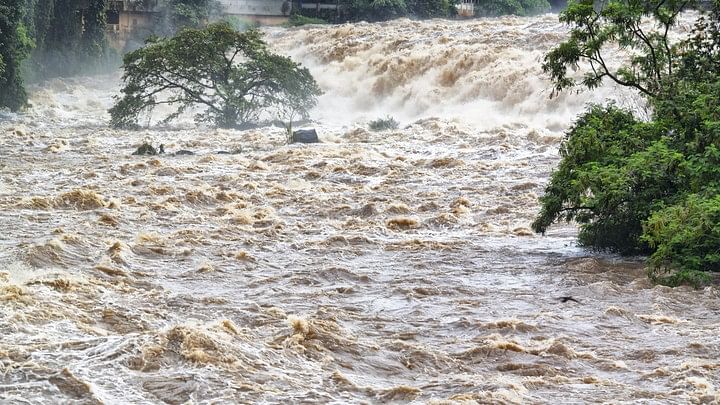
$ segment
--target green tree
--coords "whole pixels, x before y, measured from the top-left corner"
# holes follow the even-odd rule
[[[88,64],[102,61],[107,55],[109,48],[105,35],[106,23],[106,16],[105,12],[107,0],[90,0],[87,7],[84,11],[83,19],[84,24],[81,36],[82,51]]]
[[[27,102],[27,95],[24,88],[21,73],[21,63],[27,56],[32,46],[32,42],[22,21],[23,20],[24,0],[0,0],[0,108],[5,107],[15,111],[24,107]]]
[[[448,17],[457,13],[455,8],[457,1],[455,0],[406,0],[409,14],[415,17],[424,18]]]
[[[115,56],[108,45],[105,35],[105,12],[107,0],[25,0],[25,9],[24,24],[35,45],[24,67],[25,75],[30,80],[40,80],[57,76],[69,76],[81,73],[92,73]]]
[[[550,11],[551,7],[550,3],[546,0],[485,0],[478,3],[475,10],[476,15],[481,16],[499,16],[506,15],[529,16],[545,13]]]
[[[408,8],[405,0],[350,0],[347,6],[347,13],[351,21],[358,21],[362,20],[369,21],[382,21],[396,18],[406,16],[408,12]]]
[[[653,113],[649,121],[638,121],[631,113],[612,106],[593,106],[577,120],[567,133],[560,150],[562,159],[540,200],[542,210],[533,224],[534,231],[545,232],[550,225],[560,220],[575,221],[580,224],[579,240],[583,245],[627,254],[650,253],[649,263],[652,277],[659,282],[671,284],[688,283],[696,284],[708,279],[707,271],[720,271],[720,3],[716,0],[711,13],[698,21],[690,38],[674,44],[669,41],[669,33],[685,5],[670,0],[632,1],[611,1],[605,8],[597,9],[587,0],[569,5],[560,18],[572,26],[569,39],[547,54],[542,68],[553,77],[556,92],[577,86],[597,87],[605,78],[634,89],[644,95]],[[614,67],[608,63],[608,49],[611,45],[629,49],[630,61]],[[657,29],[647,30],[640,20],[651,16]],[[573,77],[569,68],[584,70],[582,78]]]
[[[129,53],[124,57],[123,95],[110,110],[112,125],[116,127],[131,127],[137,124],[141,114],[151,111],[156,105],[165,104],[176,106],[176,110],[165,118],[166,122],[174,119],[190,107],[198,107],[204,109],[196,115],[196,121],[209,122],[224,128],[239,127],[258,121],[263,113],[271,114],[281,111],[292,111],[293,115],[307,115],[308,110],[315,106],[321,91],[307,69],[286,57],[274,54],[268,50],[258,31],[236,32],[226,21],[209,25],[206,29],[184,29],[176,37],[151,39],[145,47]]]
[[[204,27],[212,17],[218,17],[220,14],[221,7],[216,0],[166,0],[161,8],[161,13],[159,17],[161,21],[159,28],[156,34],[165,36],[174,34],[185,28],[194,28],[198,29]]]
[[[591,89],[600,85],[605,77],[623,86],[633,87],[648,97],[656,97],[666,90],[665,85],[672,82],[666,79],[673,75],[674,58],[677,53],[668,36],[673,26],[677,24],[677,18],[681,11],[687,7],[689,1],[681,0],[635,0],[621,1],[613,0],[598,10],[593,0],[580,0],[569,3],[567,8],[560,15],[560,21],[569,24],[571,28],[569,39],[546,55],[543,70],[549,74],[554,82],[554,91],[560,91],[580,84]],[[629,64],[614,66],[608,61],[608,46],[616,46],[632,54]],[[590,65],[580,82],[569,73],[568,69],[576,70],[581,62]],[[649,17],[659,29],[648,30],[643,24],[643,19]]]
[[[354,21],[383,21],[406,16],[424,18],[448,17],[456,13],[455,5],[458,0],[345,0],[345,6],[344,13],[349,20]]]

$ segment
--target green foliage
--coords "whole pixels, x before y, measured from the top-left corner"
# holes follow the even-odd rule
[[[16,112],[27,104],[27,96],[24,89],[20,66],[22,62],[27,56],[32,44],[27,34],[27,30],[23,23],[23,13],[22,0],[0,0],[0,108],[8,108]]]
[[[573,3],[561,18],[574,24],[570,39],[547,55],[544,67],[553,77],[557,91],[577,85],[568,75],[568,67],[577,68],[581,62],[592,62],[581,84],[590,88],[597,87],[605,77],[644,93],[653,110],[650,122],[639,122],[630,113],[611,106],[592,106],[569,130],[560,150],[562,160],[540,200],[542,210],[533,224],[534,231],[543,232],[553,223],[564,219],[580,223],[579,241],[586,246],[628,254],[649,253],[650,276],[657,282],[671,285],[686,284],[699,285],[709,280],[708,271],[720,271],[720,71],[718,67],[720,51],[720,2],[716,1],[714,12],[697,24],[691,37],[672,46],[666,41],[679,9],[671,2],[643,3],[609,3],[606,10],[595,11],[590,3]],[[612,70],[604,66],[603,47],[614,44],[636,50],[628,65]],[[638,22],[644,16],[651,16],[658,21],[659,32],[644,33]]]
[[[83,16],[84,25],[81,37],[82,51],[85,56],[87,61],[97,61],[103,58],[107,51],[108,47],[107,41],[105,37],[106,19],[105,9],[106,7],[106,0],[90,0]]]
[[[345,13],[348,20],[355,21],[383,21],[406,16],[424,18],[447,17],[454,15],[456,0],[347,0],[345,3]]]
[[[30,80],[37,80],[58,76],[67,76],[79,73],[79,65],[76,61],[81,52],[82,22],[81,15],[77,10],[79,5],[73,0],[36,1],[33,12],[35,27],[33,34],[36,42],[36,46],[29,61],[28,69]]]
[[[642,155],[637,155],[635,151],[648,149],[659,137],[648,125],[636,121],[632,115],[613,106],[606,107],[592,106],[588,112],[580,117],[568,132],[560,150],[562,161],[554,173],[541,201],[542,209],[532,226],[536,232],[543,232],[553,223],[559,220],[576,221],[581,224],[579,239],[583,245],[619,251],[623,253],[635,253],[644,248],[635,242],[642,232],[643,215],[649,213],[645,207],[658,193],[662,193],[667,176],[663,174],[663,165],[659,163],[657,173],[653,172],[654,167],[641,167],[644,162],[664,153],[662,146]],[[638,193],[633,185],[643,181],[652,182],[653,186]],[[663,163],[671,164],[673,156],[664,156]]]
[[[551,7],[550,3],[546,0],[484,0],[476,5],[476,15],[481,16],[490,16],[490,17],[506,15],[529,16],[545,13],[550,11]]]
[[[225,16],[220,20],[226,22],[230,24],[234,29],[240,31],[244,31],[250,29],[257,28],[260,26],[259,22],[249,19],[236,16]]]
[[[240,127],[257,121],[263,113],[276,113],[306,117],[309,110],[314,106],[321,91],[307,69],[285,57],[270,53],[257,30],[237,32],[226,21],[209,25],[206,29],[184,29],[176,37],[151,39],[145,47],[129,53],[124,58],[123,94],[110,111],[112,125],[116,127],[131,127],[136,125],[141,115],[152,110],[158,104],[168,104],[178,108],[165,118],[165,122],[173,120],[191,106],[205,109],[196,115],[196,122],[210,122],[223,128]]]
[[[657,97],[665,91],[674,67],[677,54],[676,46],[671,43],[668,36],[672,27],[676,25],[679,14],[689,3],[682,0],[630,0],[624,1],[612,0],[603,7],[598,9],[593,0],[570,1],[567,8],[560,14],[560,20],[572,26],[568,39],[546,55],[543,70],[550,75],[555,84],[554,90],[558,92],[579,84],[591,89],[598,87],[606,77],[621,85],[635,88],[648,97]],[[613,66],[607,61],[605,52],[608,46],[618,46],[633,55],[628,65]],[[589,63],[590,67],[579,82],[569,73],[568,68],[577,69],[580,62]],[[649,30],[642,23],[643,19],[648,17],[653,19],[660,29]]]
[[[373,131],[378,131],[389,130],[398,128],[399,124],[393,117],[389,116],[385,118],[379,118],[369,123],[369,129]]]
[[[106,0],[25,0],[25,10],[24,23],[28,28],[28,35],[34,45],[31,56],[24,66],[25,76],[32,80],[39,80],[59,76],[68,76],[83,73],[93,73],[104,67],[117,61],[116,55],[110,48],[105,37],[105,14]]]
[[[407,5],[405,0],[350,0],[347,6],[347,12],[351,20],[358,21],[362,20],[369,21],[380,21],[389,20],[407,15]]]
[[[452,0],[406,0],[409,13],[412,17],[425,18],[448,17],[457,13],[455,7],[456,1]]]
[[[320,18],[307,17],[299,14],[292,14],[289,18],[287,23],[284,24],[284,26],[289,27],[294,27],[312,24],[325,24],[329,23],[325,20]]]
[[[656,272],[678,268],[688,271],[699,271],[703,272],[720,270],[720,194],[711,197],[695,194],[689,194],[684,200],[653,213],[645,224],[643,240],[655,249],[649,261]]]
[[[162,3],[158,17],[158,24],[154,33],[155,35],[166,36],[173,35],[185,28],[193,28],[197,29],[202,28],[212,19],[220,16],[221,5],[215,0],[167,0]]]

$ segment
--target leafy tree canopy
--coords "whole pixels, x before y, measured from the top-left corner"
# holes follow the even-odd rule
[[[485,0],[478,3],[475,10],[476,15],[485,16],[499,16],[506,15],[529,16],[549,12],[551,8],[550,3],[546,0]]]
[[[24,89],[20,65],[27,56],[32,44],[25,27],[22,22],[23,14],[22,0],[0,0],[0,108],[8,108],[15,111],[24,107],[27,102],[27,96]]]
[[[546,55],[543,70],[549,73],[555,84],[554,89],[560,91],[580,84],[591,89],[600,85],[606,77],[619,84],[635,88],[646,96],[655,97],[664,91],[676,63],[677,47],[670,43],[669,34],[671,29],[677,22],[677,16],[689,5],[687,0],[635,0],[621,1],[613,0],[598,9],[593,0],[581,0],[568,3],[568,8],[560,14],[560,20],[572,26],[569,39]],[[608,50],[609,46],[616,46],[631,53],[630,63],[614,66],[610,63]],[[580,81],[573,77],[567,69],[576,70],[582,61],[590,66]],[[649,29],[643,23],[644,18],[651,18],[654,26]]]
[[[163,19],[160,29],[156,34],[167,35],[174,34],[185,28],[203,28],[212,17],[220,17],[222,7],[217,0],[166,0],[162,6],[160,18]]]
[[[367,21],[382,21],[405,16],[425,18],[442,17],[447,17],[455,13],[455,8],[456,0],[344,0],[345,6],[345,13],[348,19],[354,21],[364,20]]]
[[[226,21],[209,25],[206,29],[185,29],[175,36],[168,38],[153,38],[142,48],[127,54],[124,58],[124,84],[122,95],[110,111],[112,125],[116,127],[131,127],[136,125],[142,114],[150,111],[157,105],[166,104],[175,107],[175,111],[164,118],[165,122],[172,120],[191,107],[198,107],[203,110],[196,115],[196,121],[209,122],[224,128],[241,127],[259,120],[262,113],[283,115],[285,119],[297,115],[307,117],[309,109],[315,106],[321,91],[308,70],[286,57],[274,54],[268,50],[258,31],[252,30],[241,32],[235,31]]]
[[[636,89],[645,97],[653,113],[649,121],[639,121],[632,113],[613,106],[593,106],[569,129],[560,149],[562,159],[541,199],[541,210],[533,225],[535,231],[544,233],[553,222],[574,220],[580,224],[579,240],[583,245],[628,254],[649,253],[650,274],[657,281],[670,284],[690,283],[697,284],[708,280],[707,271],[720,271],[720,1],[716,0],[711,12],[697,22],[690,38],[676,43],[669,42],[669,33],[677,21],[677,17],[687,4],[668,0],[646,0],[612,1],[599,10],[588,0],[581,0],[568,6],[560,18],[572,26],[569,39],[547,54],[543,68],[554,80],[556,92],[576,86],[597,87],[605,79]],[[630,51],[630,60],[618,66],[610,66],[608,47],[619,47]],[[580,80],[571,75],[571,68],[585,73]],[[649,17],[654,26],[642,20]]]

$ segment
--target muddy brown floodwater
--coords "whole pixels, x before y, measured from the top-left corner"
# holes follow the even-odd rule
[[[32,90],[33,109],[24,115],[4,115],[0,130],[0,404],[20,404],[429,403],[717,403],[720,399],[720,303],[716,286],[697,291],[649,284],[641,261],[587,252],[574,245],[575,227],[558,225],[544,238],[529,231],[541,192],[557,159],[562,132],[587,102],[613,99],[632,106],[634,97],[608,85],[596,92],[548,99],[549,84],[539,70],[542,54],[566,35],[566,29],[549,16],[454,22],[432,20],[267,31],[272,47],[309,65],[326,92],[314,114],[323,144],[286,146],[281,128],[235,131],[198,128],[185,121],[172,128],[124,132],[107,128],[105,112],[119,86],[118,75],[52,81]],[[192,149],[195,156],[130,156],[142,140],[165,144],[166,150]],[[402,123],[398,130],[369,133],[366,121],[390,114]],[[560,302],[563,295],[580,301]],[[216,154],[242,148],[238,154]]]

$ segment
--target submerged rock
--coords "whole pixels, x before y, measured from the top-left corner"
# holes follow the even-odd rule
[[[132,153],[132,155],[156,155],[164,153],[164,144],[159,145],[158,149],[155,149],[149,142],[144,142],[141,146],[137,148],[135,152]]]
[[[178,151],[173,154],[175,156],[193,155],[195,155],[196,154],[192,151],[183,149]]]
[[[311,129],[309,130],[298,130],[293,132],[292,139],[292,143],[320,143],[317,133],[315,129]]]

